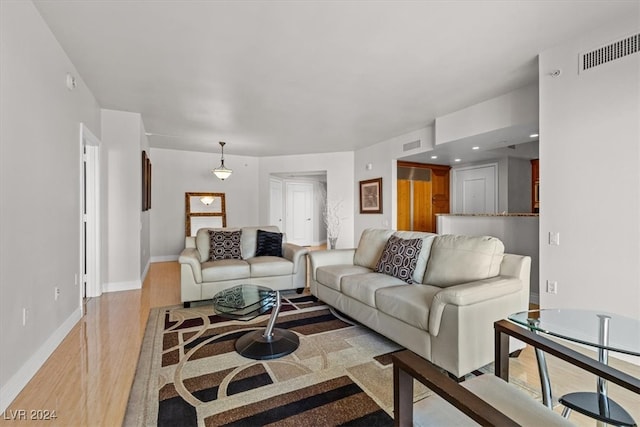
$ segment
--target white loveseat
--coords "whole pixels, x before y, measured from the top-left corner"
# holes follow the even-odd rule
[[[308,249],[285,241],[285,235],[282,233],[282,256],[256,256],[257,237],[258,229],[271,233],[280,233],[277,226],[253,226],[249,227],[216,229],[210,228],[199,229],[195,237],[186,237],[185,248],[179,256],[179,262],[181,266],[181,299],[186,308],[192,302],[211,298],[220,291],[238,284],[253,284],[262,285],[275,290],[296,289],[302,290],[306,285],[306,256]],[[226,259],[212,260],[210,252],[211,244],[209,230],[231,232],[240,231],[240,259]]]
[[[391,230],[367,229],[363,233],[356,249],[310,251],[310,289],[313,295],[349,316],[446,370],[458,378],[493,361],[494,344],[493,321],[505,318],[510,314],[528,309],[529,297],[530,257],[504,253],[504,246],[498,238],[445,235],[417,232],[395,232]],[[375,271],[391,236],[403,239],[422,239],[422,245],[416,257],[411,277],[412,284],[391,275]],[[397,264],[401,273],[410,263],[400,255],[388,257],[393,248],[384,256]],[[522,348],[522,344],[514,343],[512,349]]]

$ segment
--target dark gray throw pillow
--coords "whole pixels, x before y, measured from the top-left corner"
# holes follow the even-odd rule
[[[414,239],[403,239],[395,236],[391,236],[386,243],[381,256],[374,271],[398,278],[410,284],[414,283],[412,278],[422,246],[422,238]]]
[[[241,242],[241,230],[233,231],[209,230],[210,241],[209,258],[211,260],[236,259],[242,259],[240,240]]]
[[[257,230],[257,244],[255,256],[257,257],[262,256],[271,256],[282,257],[282,233],[270,232],[262,230]]]

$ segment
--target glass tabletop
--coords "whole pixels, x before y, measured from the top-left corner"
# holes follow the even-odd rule
[[[222,316],[240,320],[250,320],[270,310],[274,305],[276,296],[276,292],[269,288],[261,286],[248,284],[241,284],[222,291],[216,294],[213,298],[213,302],[214,310]]]
[[[640,356],[640,320],[629,318],[615,314],[588,310],[568,309],[541,309],[516,313],[508,316],[508,320],[536,331],[581,344],[636,356]],[[603,342],[601,331],[601,324],[608,323],[608,339]]]

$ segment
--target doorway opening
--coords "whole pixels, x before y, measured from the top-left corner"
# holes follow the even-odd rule
[[[286,233],[289,242],[303,246],[317,246],[326,243],[326,231],[323,220],[323,208],[326,201],[326,171],[308,171],[304,172],[282,173],[271,173],[270,178],[270,211],[269,224],[278,226],[282,232]]]

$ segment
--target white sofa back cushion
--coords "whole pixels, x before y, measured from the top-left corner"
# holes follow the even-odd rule
[[[393,230],[379,229],[365,229],[362,234],[354,256],[354,265],[375,269],[378,261],[380,258],[388,239],[394,232]]]
[[[431,253],[424,278],[423,283],[440,287],[446,287],[463,283],[495,277],[499,274],[504,251],[504,245],[498,238],[486,236],[440,235],[435,237],[431,249]]]
[[[202,228],[197,231],[195,240],[197,249],[200,257],[200,262],[206,262],[209,258],[210,239],[209,234],[209,230],[232,231],[242,230],[241,239],[241,250],[242,258],[246,259],[254,257],[256,249],[257,230],[259,229],[271,232],[279,232],[278,226],[250,226],[252,227],[232,228]],[[283,244],[285,241],[285,237],[283,233]]]

